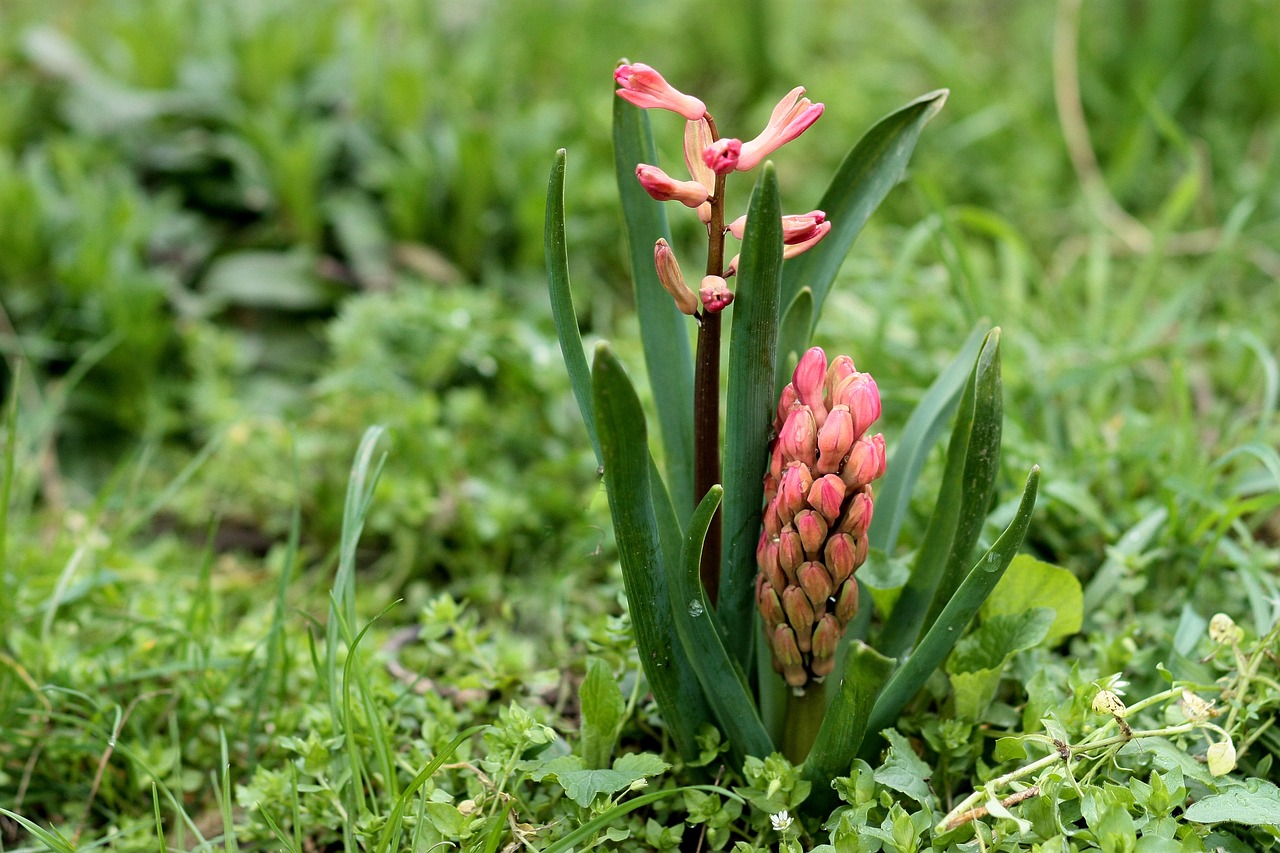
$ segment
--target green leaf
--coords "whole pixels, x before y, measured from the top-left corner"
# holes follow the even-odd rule
[[[780,396],[783,389],[790,380],[800,357],[807,348],[814,307],[812,289],[803,286],[783,311],[778,333],[774,395],[775,400]]]
[[[601,768],[607,766],[621,726],[625,709],[625,700],[608,664],[600,658],[588,657],[586,675],[579,689],[579,696],[582,720],[581,733],[581,755],[589,768]]]
[[[874,777],[876,782],[904,794],[927,808],[933,801],[933,795],[928,786],[927,781],[932,775],[932,768],[918,757],[905,737],[893,729],[886,729],[881,734],[889,741],[890,747],[889,752],[883,765],[875,770]]]
[[[1055,618],[1052,608],[1037,607],[1017,613],[999,614],[984,621],[977,631],[961,639],[947,661],[947,670],[950,675],[956,717],[979,724],[993,699],[1006,666],[1016,653],[1039,643],[1046,635]]]
[[[1083,591],[1079,581],[1069,570],[1037,560],[1029,555],[1021,554],[1015,558],[1006,574],[983,605],[979,615],[984,621],[1000,614],[1014,614],[1041,607],[1051,609],[1056,615],[1043,640],[1044,645],[1053,646],[1080,630],[1083,619]]]
[[[57,853],[75,853],[76,849],[57,829],[48,830],[20,815],[0,806],[0,815],[6,816],[19,824],[36,839],[45,845],[48,849]]]
[[[210,314],[232,305],[293,311],[314,310],[332,305],[339,295],[336,289],[318,278],[314,273],[315,259],[309,252],[300,249],[291,251],[244,250],[221,256],[211,266],[201,281],[200,290],[203,297],[202,308]]]
[[[1186,808],[1184,815],[1186,820],[1198,823],[1210,823],[1229,822],[1251,825],[1264,825],[1280,829],[1280,791],[1275,784],[1261,779],[1251,778],[1220,793],[1207,796]]]
[[[622,366],[606,344],[597,345],[592,371],[593,398],[604,461],[604,476],[633,627],[644,673],[679,753],[690,761],[698,756],[697,733],[711,719],[696,676],[677,641],[667,577],[668,549],[662,541],[674,532],[659,530],[659,517],[670,528],[670,507],[655,507],[655,494],[660,494],[661,482],[650,482],[656,478],[648,448],[644,414],[635,391]]]
[[[1002,422],[999,345],[1000,333],[998,326],[987,333],[961,400],[949,444],[946,467],[933,514],[909,580],[900,595],[878,645],[885,654],[901,655],[928,629],[960,583],[985,520],[997,473]]]
[[[562,759],[552,760],[544,769],[552,772],[569,797],[581,807],[587,808],[599,793],[609,795],[622,791],[645,778],[659,775],[668,769],[669,765],[650,752],[620,756],[609,769],[566,769],[573,766]]]
[[[856,641],[849,646],[844,665],[843,677],[827,711],[810,752],[802,768],[802,778],[813,783],[812,793],[805,803],[806,810],[815,815],[829,816],[837,804],[838,795],[830,783],[834,778],[848,774],[866,735],[866,725],[878,694],[891,674],[895,661],[880,654],[862,642]]]
[[[978,560],[936,621],[908,659],[892,676],[877,700],[869,725],[871,731],[879,731],[893,725],[902,710],[937,667],[941,664],[991,591],[1000,580],[1022,543],[1030,523],[1039,483],[1040,471],[1039,466],[1033,466],[1028,476],[1022,497],[1013,519],[986,554]],[[873,760],[879,744],[873,742],[865,743],[860,756],[867,760]]]
[[[970,334],[953,360],[931,385],[910,415],[901,435],[890,447],[891,454],[885,475],[876,485],[875,519],[869,531],[869,543],[872,549],[892,554],[908,509],[913,491],[925,461],[956,409],[988,330],[986,324],[980,324]],[[790,309],[784,328],[791,322]]]
[[[925,95],[879,121],[855,144],[842,163],[818,206],[832,224],[832,230],[821,243],[788,263],[783,278],[782,304],[790,306],[802,287],[810,287],[813,293],[813,308],[809,331],[811,335],[839,268],[866,221],[900,179],[923,127],[942,107],[948,95],[948,90],[939,90]]]
[[[614,98],[613,127],[616,177],[623,214],[646,366],[651,387],[655,390],[655,403],[664,452],[666,479],[677,515],[683,524],[693,507],[693,358],[689,338],[689,319],[681,313],[659,282],[653,260],[654,245],[659,238],[671,239],[664,206],[650,197],[634,176],[637,164],[659,165],[647,114],[619,98]]]
[[[739,667],[749,668],[753,643],[740,640],[753,636],[755,554],[762,523],[763,479],[767,463],[769,434],[776,402],[773,376],[778,325],[780,276],[782,261],[781,214],[776,174],[771,164],[765,163],[749,204],[734,304],[730,345],[724,463],[724,542],[717,614]]]
[[[619,804],[584,823],[546,848],[542,853],[566,853],[577,848],[579,844],[589,839],[597,832],[619,818],[632,811],[667,797],[686,794],[692,791],[711,792],[742,803],[742,798],[727,789],[710,785],[697,785],[664,789],[639,796]]]
[[[572,390],[578,405],[599,465],[603,463],[591,399],[591,381],[571,294],[564,220],[564,191],[566,160],[566,150],[560,149],[556,154],[548,184],[544,230],[544,236],[548,284],[553,319]]]
[[[690,520],[679,572],[671,571],[668,582],[672,592],[672,615],[685,657],[692,667],[721,730],[729,743],[734,766],[740,768],[746,756],[766,757],[773,752],[773,745],[758,715],[742,671],[726,650],[714,615],[701,584],[699,574],[704,539],[722,494],[722,488],[714,485],[699,504]]]

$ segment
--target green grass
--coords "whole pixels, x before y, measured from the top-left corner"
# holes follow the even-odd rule
[[[0,348],[5,358],[0,577],[0,850],[426,850],[445,840],[473,850],[600,844],[610,850],[849,843],[976,849],[1028,850],[1067,826],[1075,849],[1253,849],[1278,843],[1263,806],[1214,821],[1224,803],[1264,801],[1275,778],[1280,539],[1280,376],[1274,331],[1280,271],[1280,32],[1271,6],[1246,0],[1035,4],[818,2],[813,8],[754,0],[723,16],[684,0],[644,4],[355,2],[138,0],[0,3]],[[576,305],[586,338],[607,337],[626,364],[641,364],[609,139],[614,61],[648,61],[742,128],[763,123],[775,99],[799,83],[828,111],[777,163],[782,199],[808,210],[862,127],[923,92],[950,87],[946,109],[924,130],[906,180],[872,218],[837,278],[815,341],[877,376],[890,449],[914,404],[982,317],[1001,326],[1005,447],[983,548],[1011,518],[1027,469],[1042,466],[1040,502],[1024,551],[1070,570],[1085,587],[1082,632],[1051,647],[1033,644],[1006,659],[984,718],[964,719],[940,675],[908,706],[878,767],[854,763],[829,828],[800,822],[775,833],[769,815],[803,802],[803,779],[774,759],[717,780],[723,744],[710,732],[697,762],[679,762],[642,682],[594,455],[563,372],[541,277],[545,178],[558,148],[568,148],[566,239]],[[1119,725],[1088,710],[1095,691],[1119,673],[1139,733],[1178,725],[1167,672],[1218,698],[1240,762],[1225,778],[1206,774],[1204,733],[1142,736],[1151,749],[1081,749],[1070,776],[1054,765],[1044,734],[1084,746],[1114,737]],[[580,766],[587,657],[605,662],[625,708],[609,768]],[[982,783],[1047,758],[1044,791],[1000,816],[946,834],[932,829]],[[919,547],[942,473],[940,449],[926,461],[895,558]],[[653,116],[660,161],[678,164],[679,120]],[[1209,617],[1228,612],[1246,633],[1237,647],[1208,639]],[[671,217],[677,248],[698,237],[687,221]],[[863,569],[891,579],[896,563],[880,559]]]

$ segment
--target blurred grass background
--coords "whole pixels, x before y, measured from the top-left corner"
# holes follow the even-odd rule
[[[950,88],[947,107],[925,132],[909,172],[853,248],[816,342],[852,356],[883,389],[888,443],[915,399],[982,316],[1003,326],[1008,491],[1032,462],[1044,466],[1046,488],[1030,547],[1091,583],[1089,625],[1116,642],[1092,647],[1104,672],[1128,664],[1120,641],[1146,633],[1157,649],[1220,608],[1264,618],[1276,593],[1280,278],[1280,16],[1271,0],[1144,0],[981,3],[745,0],[730,10],[682,0],[631,3],[367,0],[6,0],[0,7],[0,339],[6,392],[19,400],[19,429],[6,561],[10,639],[37,680],[81,685],[90,675],[65,662],[80,640],[43,604],[52,597],[91,612],[178,613],[161,576],[198,595],[217,553],[227,637],[267,605],[254,590],[281,570],[294,501],[299,502],[302,563],[331,567],[351,455],[367,425],[388,424],[391,453],[365,528],[363,600],[372,615],[400,593],[415,607],[440,588],[517,617],[526,633],[551,637],[542,665],[583,639],[564,625],[615,606],[616,574],[591,452],[563,377],[542,282],[542,213],[553,151],[568,148],[569,251],[580,318],[589,336],[609,337],[639,370],[610,149],[611,71],[620,57],[646,62],[708,103],[725,133],[753,137],[778,98],[797,84],[828,108],[818,125],[776,155],[786,209],[809,211],[844,154],[875,119],[928,90]],[[652,116],[663,164],[679,164],[680,119]],[[117,625],[97,625],[93,648],[130,660]],[[77,561],[88,531],[107,528],[91,572]],[[693,246],[696,220],[671,212],[678,242]],[[307,578],[295,597],[322,599],[324,577]],[[505,678],[531,669],[520,657]]]

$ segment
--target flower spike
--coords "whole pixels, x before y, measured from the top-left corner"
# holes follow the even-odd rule
[[[615,70],[615,80],[619,87],[616,94],[638,107],[667,109],[677,113],[690,121],[697,121],[707,115],[704,103],[695,97],[683,93],[673,87],[652,67],[640,63],[619,65]]]
[[[771,153],[782,145],[796,138],[818,119],[824,110],[823,103],[814,104],[807,98],[802,98],[804,87],[797,87],[785,96],[776,106],[765,129],[754,139],[742,145],[741,154],[736,167],[740,172],[752,169]]]

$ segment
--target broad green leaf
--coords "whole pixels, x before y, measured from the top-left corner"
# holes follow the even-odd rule
[[[697,507],[689,523],[679,572],[669,569],[668,583],[672,592],[672,615],[685,657],[694,670],[720,729],[728,741],[735,766],[740,768],[746,756],[766,757],[773,752],[773,745],[758,715],[742,671],[726,650],[717,626],[717,620],[700,582],[699,572],[704,539],[722,494],[722,489],[717,486],[711,489]]]
[[[554,323],[573,392],[596,455],[597,464],[603,464],[591,401],[591,381],[571,294],[564,220],[564,189],[566,162],[566,150],[559,149],[549,177],[544,228],[544,237],[549,293]]]
[[[868,533],[871,548],[892,554],[909,507],[912,494],[926,458],[942,434],[947,422],[955,411],[988,330],[987,324],[980,324],[970,334],[953,360],[928,389],[909,417],[901,435],[889,446],[890,455],[886,473],[876,486],[875,519]],[[789,310],[784,329],[791,322]]]
[[[546,775],[554,775],[569,797],[582,808],[588,807],[599,793],[610,795],[624,790],[642,779],[659,775],[669,769],[669,765],[651,752],[620,756],[608,769],[593,769],[580,767],[575,756],[568,756],[550,761],[543,770],[551,772]]]
[[[818,206],[832,224],[832,230],[821,243],[788,263],[784,274],[781,304],[790,306],[802,287],[810,287],[813,293],[813,308],[809,331],[811,335],[839,268],[866,221],[900,179],[923,127],[942,107],[949,93],[946,89],[924,95],[880,120],[855,144],[842,163]]]
[[[903,588],[878,645],[882,652],[901,656],[928,629],[961,581],[983,524],[994,487],[998,466],[1002,413],[999,361],[999,327],[989,330],[975,362],[959,406],[948,449],[946,466],[933,514],[907,584]]]
[[[1264,825],[1280,829],[1280,791],[1274,783],[1252,777],[1241,784],[1233,785],[1220,793],[1207,796],[1187,807],[1184,818],[1196,823],[1210,823],[1229,822],[1250,825]]]
[[[763,479],[767,463],[769,434],[775,405],[773,376],[779,312],[779,291],[782,260],[781,215],[776,173],[768,162],[763,168],[750,201],[740,261],[730,340],[724,463],[723,555],[716,613],[739,667],[748,669],[753,644],[741,640],[753,636],[755,555],[761,528]]]
[[[1014,613],[996,615],[983,621],[978,630],[960,640],[947,661],[956,717],[980,724],[995,694],[1007,665],[1016,653],[1040,643],[1054,622],[1054,610],[1046,607],[1035,607]]]
[[[868,726],[872,731],[880,731],[894,724],[905,706],[943,661],[1008,567],[1024,539],[1033,513],[1040,475],[1039,466],[1032,466],[1015,516],[986,554],[977,561],[938,618],[907,660],[892,676],[878,698]],[[860,757],[871,761],[880,745],[873,740],[864,744]]]
[[[593,398],[604,461],[604,475],[634,633],[644,673],[679,753],[688,760],[698,756],[697,733],[711,718],[696,676],[678,645],[672,616],[663,539],[672,533],[659,530],[658,517],[669,517],[669,510],[655,510],[654,495],[660,484],[650,483],[653,475],[644,415],[638,396],[616,357],[605,343],[596,348],[592,372]]]
[[[1079,581],[1069,570],[1037,560],[1029,555],[1019,554],[979,612],[984,622],[999,614],[1015,614],[1041,607],[1049,608],[1055,612],[1054,620],[1043,640],[1046,645],[1053,646],[1080,630],[1083,616],[1083,592]]]
[[[802,778],[813,783],[812,793],[805,803],[806,810],[815,815],[829,816],[839,798],[829,782],[836,777],[848,775],[866,734],[866,725],[878,694],[891,674],[895,661],[885,657],[863,643],[856,641],[849,646],[839,687],[828,708],[814,743],[802,769]]]
[[[803,286],[784,310],[778,331],[774,395],[775,400],[780,396],[785,385],[789,382],[800,357],[807,348],[814,307],[812,289]]]
[[[601,768],[607,766],[621,726],[626,704],[620,688],[608,664],[600,658],[588,657],[586,675],[579,689],[582,722],[581,727],[581,754],[588,768]]]
[[[657,238],[671,238],[664,206],[650,197],[635,178],[637,164],[659,165],[646,111],[614,97],[613,132],[616,177],[623,214],[646,366],[654,397],[661,437],[663,442],[666,480],[676,513],[682,524],[693,508],[693,358],[689,339],[690,319],[681,313],[658,280],[652,254]]]
[[[904,794],[923,806],[928,807],[933,803],[934,797],[927,783],[933,771],[925,762],[918,757],[907,739],[894,729],[886,729],[881,733],[889,742],[890,748],[884,764],[875,770],[874,777],[876,782]]]

